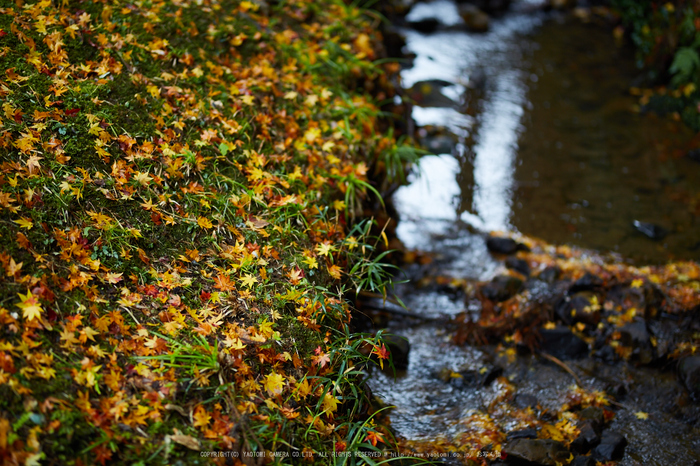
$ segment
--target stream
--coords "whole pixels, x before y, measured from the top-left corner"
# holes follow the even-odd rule
[[[489,232],[499,231],[581,249],[594,260],[610,259],[628,264],[662,264],[672,260],[700,260],[700,227],[694,190],[700,180],[700,163],[686,156],[694,134],[671,118],[638,112],[638,97],[629,94],[639,75],[632,48],[615,40],[611,27],[589,10],[544,12],[533,0],[515,1],[505,13],[491,16],[488,32],[466,32],[455,3],[445,0],[415,4],[406,17],[408,24],[430,20],[439,25],[433,32],[421,32],[407,25],[400,28],[413,63],[402,71],[402,86],[416,103],[412,112],[422,144],[435,155],[424,156],[408,183],[392,199],[400,217],[396,234],[413,258],[402,270],[409,281],[396,287],[397,295],[420,320],[379,313],[372,316],[377,326],[411,343],[407,366],[395,373],[375,371],[369,383],[373,393],[389,410],[389,420],[396,435],[415,452],[437,448],[464,453],[441,459],[441,464],[467,464],[486,450],[469,451],[467,438],[480,428],[505,433],[522,428],[511,407],[538,406],[544,412],[558,410],[574,383],[571,375],[554,364],[527,353],[506,356],[494,345],[455,344],[449,323],[461,315],[478,315],[482,309],[469,290],[507,271],[503,257],[489,251],[485,240]],[[627,443],[618,465],[700,464],[700,412],[672,370],[587,357],[568,363],[588,390],[620,394],[609,429],[624,435]],[[489,457],[489,464],[502,464],[495,457]]]

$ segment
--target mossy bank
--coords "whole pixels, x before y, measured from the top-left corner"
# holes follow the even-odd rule
[[[0,95],[3,101],[0,122],[0,323],[0,456],[6,464],[110,464],[299,463],[364,463],[368,456],[333,456],[333,452],[380,449],[391,443],[389,432],[376,425],[359,369],[370,351],[384,358],[380,339],[350,334],[350,300],[359,289],[382,291],[388,272],[371,255],[386,239],[371,238],[371,220],[362,220],[362,205],[383,187],[370,181],[367,174],[403,173],[403,163],[414,153],[397,144],[384,103],[394,97],[389,79],[399,66],[380,60],[379,16],[340,1],[58,1],[18,2],[0,8]]]

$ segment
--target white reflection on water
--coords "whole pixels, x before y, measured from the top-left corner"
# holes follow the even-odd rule
[[[496,79],[495,90],[489,97],[480,119],[479,141],[474,150],[474,186],[473,211],[483,222],[483,228],[487,230],[505,230],[512,229],[510,222],[514,169],[518,138],[526,90],[519,81],[519,72],[512,70],[500,72]]]
[[[449,155],[427,156],[421,160],[421,177],[413,175],[409,178],[410,184],[400,189],[394,196],[394,202],[401,215],[401,221],[398,226],[397,233],[406,247],[411,248],[423,247],[432,235],[444,233],[457,218],[456,207],[456,201],[460,195],[460,189],[455,177],[459,171],[459,165],[456,159]]]
[[[416,54],[413,67],[402,72],[403,85],[408,88],[421,81],[436,79],[468,86],[470,74],[479,69],[486,77],[482,107],[476,120],[451,108],[414,108],[413,116],[419,126],[441,126],[458,135],[473,131],[476,142],[473,149],[473,201],[470,211],[462,213],[459,219],[482,230],[513,230],[510,220],[517,144],[527,89],[519,68],[523,36],[543,21],[541,16],[514,12],[492,21],[491,30],[484,34],[472,34],[460,31],[443,31],[428,35],[405,29],[407,48]],[[402,220],[398,230],[399,238],[409,247],[425,244],[430,238],[427,234],[439,233],[446,228],[445,222],[457,220],[458,195],[462,194],[455,178],[460,169],[459,163],[449,155],[425,158],[421,165],[422,179],[398,191],[395,197]],[[454,4],[448,0],[424,4],[419,3],[408,17],[415,19],[434,17],[446,25],[458,24],[462,19],[449,16],[457,13]]]

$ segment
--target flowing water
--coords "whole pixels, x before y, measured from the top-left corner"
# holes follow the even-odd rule
[[[500,17],[492,18],[488,33],[465,33],[455,3],[445,0],[417,4],[406,19],[437,18],[443,27],[429,34],[403,28],[408,50],[415,55],[412,66],[402,72],[403,85],[418,102],[412,113],[426,147],[437,154],[422,158],[419,173],[393,197],[400,219],[397,234],[406,247],[432,255],[431,265],[406,267],[409,277],[436,275],[458,280],[488,280],[505,268],[489,254],[482,233],[497,230],[523,233],[557,244],[572,244],[638,263],[662,263],[672,259],[700,260],[700,224],[697,211],[700,198],[693,192],[700,179],[700,164],[686,156],[693,134],[673,119],[638,113],[637,98],[629,93],[638,74],[632,49],[615,41],[609,26],[601,26],[594,18],[541,12],[534,1],[520,0]],[[404,438],[417,441],[458,435],[466,417],[490,403],[499,388],[466,391],[440,381],[436,375],[445,370],[478,369],[493,360],[492,350],[454,345],[442,325],[395,320],[388,323],[388,329],[411,342],[410,366],[395,377],[380,373],[373,375],[372,390],[388,405],[395,406],[390,415],[393,428]],[[674,376],[640,371],[628,374],[632,382],[627,409],[620,412],[615,425],[627,435],[630,444],[622,464],[691,464],[699,458],[698,432],[664,411],[658,400],[677,389]],[[561,392],[572,382],[568,375],[525,358],[506,368],[505,375],[518,382],[518,393],[536,393],[542,405],[561,403]],[[412,311],[430,317],[451,317],[470,309],[461,296],[433,286],[422,289],[413,283],[398,288],[399,295]],[[604,369],[589,361],[578,365],[588,386],[601,388],[605,383]],[[650,239],[633,226],[635,221],[659,225],[663,238]],[[633,416],[635,410],[653,413],[650,422],[643,423]]]

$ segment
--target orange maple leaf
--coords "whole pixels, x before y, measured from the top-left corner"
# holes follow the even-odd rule
[[[207,412],[203,406],[199,405],[195,409],[193,416],[194,422],[194,427],[207,427],[211,419],[211,417]]]
[[[386,348],[384,344],[383,345],[382,343],[381,348],[376,345],[374,345],[374,350],[373,348],[372,354],[376,354],[379,359],[380,365],[380,366],[383,370],[383,360],[388,359],[389,359],[390,355],[390,353]]]

